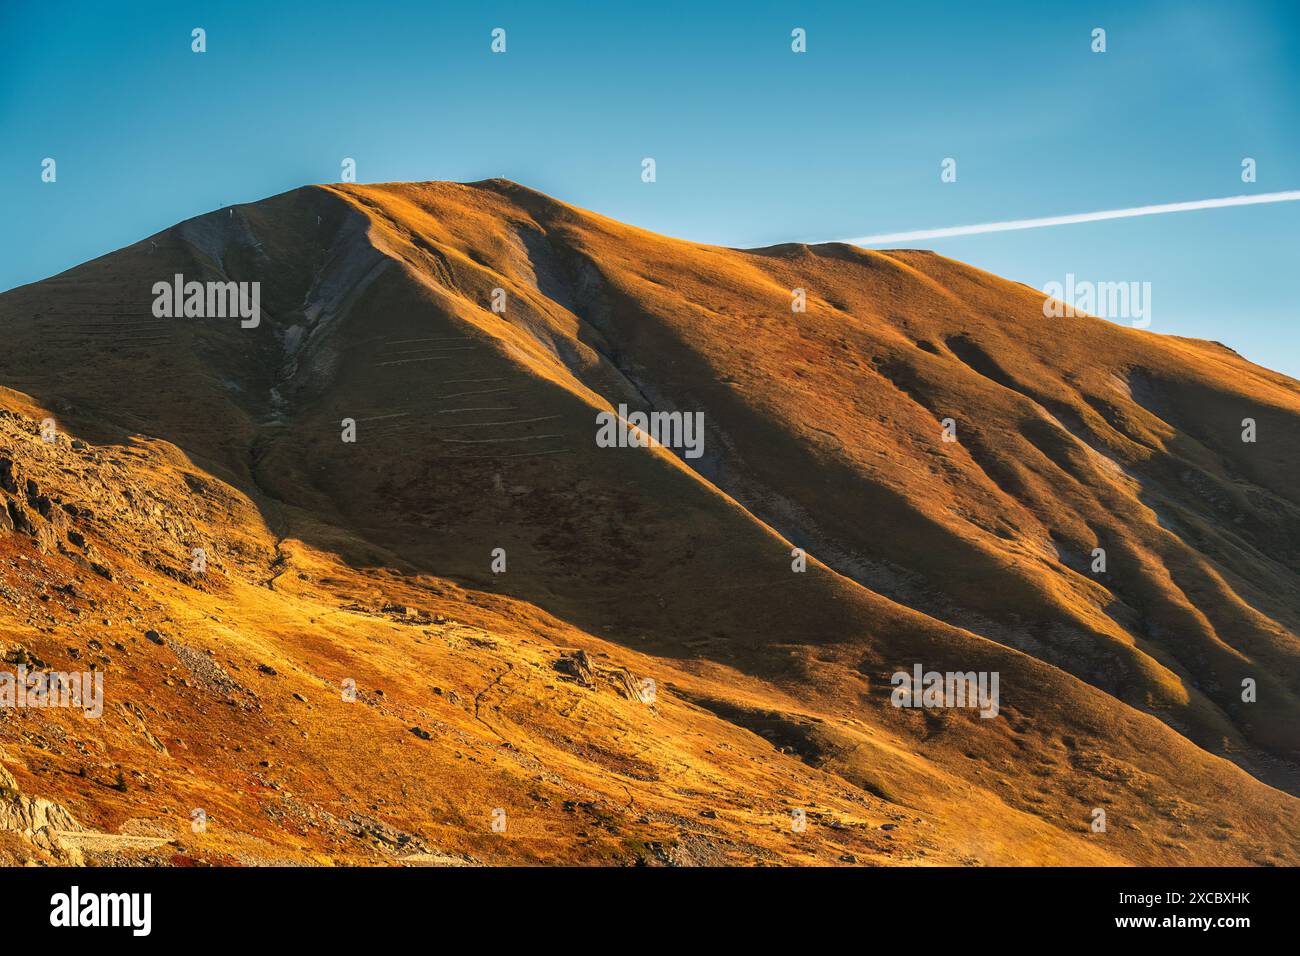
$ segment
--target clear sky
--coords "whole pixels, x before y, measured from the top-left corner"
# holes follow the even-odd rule
[[[924,2],[910,3],[618,2],[221,2],[0,3],[0,290],[40,279],[220,205],[255,200],[302,184],[339,180],[341,159],[355,157],[359,181],[508,178],[626,222],[687,239],[746,247],[1300,188],[1300,2]],[[1222,340],[1252,360],[1300,377],[1300,202],[917,242],[1035,287],[1066,280],[1151,283],[1151,330]],[[207,31],[207,53],[190,52],[194,27]],[[507,53],[489,50],[494,27],[506,29]],[[794,27],[807,30],[807,53],[790,51]],[[644,157],[657,160],[657,182],[640,180]],[[57,160],[57,182],[40,181],[45,157]],[[941,183],[940,163],[955,158],[957,181]],[[1091,52],[1093,28],[1106,29],[1106,53]],[[1240,179],[1245,156],[1257,160],[1257,182]]]

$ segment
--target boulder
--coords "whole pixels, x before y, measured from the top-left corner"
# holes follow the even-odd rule
[[[555,663],[554,668],[561,673],[567,675],[583,686],[590,687],[595,687],[595,670],[593,662],[585,650],[579,650],[573,653],[561,656]]]

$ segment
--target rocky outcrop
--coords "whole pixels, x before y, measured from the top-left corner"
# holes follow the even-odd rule
[[[10,457],[0,455],[0,489],[16,496],[19,492],[19,480],[16,462]]]
[[[81,833],[85,829],[66,808],[59,804],[42,798],[25,797],[19,790],[16,780],[0,762],[0,830],[15,833],[38,848],[52,855],[62,863],[79,866],[82,862],[80,850],[66,841],[65,834]]]
[[[582,686],[589,687],[596,687],[596,674],[594,665],[592,660],[585,650],[579,650],[571,654],[567,654],[559,658],[555,663],[554,667],[559,672],[566,675]]]

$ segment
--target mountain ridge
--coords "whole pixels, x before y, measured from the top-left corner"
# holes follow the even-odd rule
[[[1215,348],[1084,318],[1059,321],[1045,341],[1041,293],[929,253],[790,244],[745,251],[658,237],[501,180],[480,182],[307,187],[195,218],[56,277],[0,295],[0,326],[13,347],[0,364],[23,435],[44,411],[107,457],[140,441],[169,443],[159,475],[183,467],[238,506],[247,564],[222,582],[258,647],[320,664],[321,642],[280,633],[281,600],[322,607],[337,600],[324,578],[364,589],[412,576],[428,594],[451,587],[458,614],[486,599],[505,617],[477,618],[496,648],[459,645],[480,667],[501,669],[538,708],[549,692],[516,674],[541,630],[674,676],[663,684],[688,736],[693,725],[796,764],[799,785],[909,809],[943,834],[933,851],[962,862],[1279,862],[1295,847],[1296,583],[1300,504],[1288,479],[1300,454],[1296,383]],[[201,279],[263,282],[264,322],[255,330],[148,318],[147,282],[176,270]],[[913,665],[1003,674],[1004,717],[901,711],[888,705],[891,671]],[[621,452],[594,446],[595,413],[619,406],[705,414],[705,457],[694,463],[660,447]],[[703,824],[783,860],[800,858],[770,807],[764,824]],[[694,847],[681,861],[707,859],[694,829],[648,818],[653,842]],[[31,546],[55,566],[80,550],[48,535]],[[140,541],[108,532],[104,550],[135,566]],[[447,629],[422,620],[383,626],[451,644]],[[534,745],[549,724],[516,712],[511,734]],[[839,854],[888,861],[888,849],[853,826],[846,831],[873,848]],[[688,764],[721,780],[742,779],[693,749]],[[1260,421],[1257,449],[1233,446],[1246,413]],[[284,840],[244,810],[242,838]],[[1101,545],[1117,571],[1093,575],[1085,556]],[[1241,677],[1258,682],[1258,703],[1233,702]],[[1097,806],[1120,820],[1106,834],[1090,832]],[[178,539],[159,561],[176,572],[187,549]],[[503,859],[564,859],[538,845]],[[638,778],[605,770],[605,795]],[[482,859],[483,834],[450,841]],[[185,640],[220,647],[201,620]],[[356,447],[339,443],[342,419],[356,421]],[[435,818],[404,821],[411,835],[440,826]],[[791,571],[792,547],[807,549],[807,572]],[[510,555],[504,575],[489,568],[495,547]],[[797,288],[807,291],[807,313],[790,312]],[[954,419],[957,442],[944,442],[942,418]],[[761,804],[760,778],[738,790]],[[494,288],[505,291],[505,312],[490,311]],[[525,625],[509,644],[489,635]],[[164,588],[145,562],[139,580]],[[340,648],[364,646],[345,628]]]

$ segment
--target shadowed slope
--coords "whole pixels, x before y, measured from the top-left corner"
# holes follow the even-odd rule
[[[711,441],[697,471],[772,527],[867,587],[1050,661],[1138,707],[1148,707],[1187,727],[1202,745],[1242,752],[1258,746],[1290,761],[1296,754],[1296,576],[1300,519],[1288,470],[1300,457],[1296,385],[1216,347],[1127,330],[1090,318],[1044,319],[1041,295],[925,253],[872,253],[841,246],[736,252],[665,240],[573,209],[512,185],[493,182],[479,187],[364,187],[348,192],[376,220],[375,233],[415,274],[450,298],[474,328],[511,343],[549,378],[573,377],[616,405],[705,411]],[[503,319],[484,310],[494,287],[509,288],[512,304]],[[1267,687],[1258,704],[1242,707],[1240,682],[1249,676]],[[807,289],[809,312],[790,313],[790,289]],[[1241,440],[1243,417],[1256,419],[1261,437],[1254,445]],[[1107,552],[1106,572],[1090,573],[1095,547]],[[954,419],[958,441],[941,441],[944,418]]]

